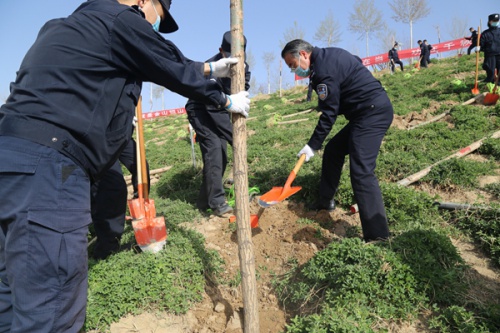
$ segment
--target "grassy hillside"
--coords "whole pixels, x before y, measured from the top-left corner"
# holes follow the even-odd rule
[[[393,324],[424,322],[427,332],[500,332],[500,314],[499,299],[478,299],[470,295],[478,282],[471,278],[471,269],[462,258],[453,240],[471,241],[479,246],[495,265],[500,266],[500,215],[499,210],[500,182],[480,186],[479,177],[498,175],[500,160],[500,143],[498,139],[486,139],[479,149],[481,159],[451,158],[439,164],[412,186],[399,186],[397,182],[500,130],[500,106],[461,105],[473,96],[475,56],[434,60],[429,68],[390,75],[387,71],[376,73],[393,102],[396,118],[383,143],[377,165],[377,172],[384,196],[392,237],[390,242],[366,245],[360,241],[361,231],[359,227],[352,228],[345,237],[332,241],[304,265],[291,265],[288,273],[274,277],[273,291],[284,307],[295,309],[286,332],[389,332]],[[157,214],[166,217],[169,235],[167,248],[157,255],[139,253],[129,224],[122,241],[123,251],[103,261],[89,263],[89,297],[86,328],[106,331],[110,324],[129,313],[162,310],[180,314],[185,312],[202,299],[205,283],[230,283],[219,278],[224,264],[217,252],[205,248],[203,236],[179,225],[186,222],[195,223],[206,217],[194,207],[201,180],[201,153],[196,146],[196,168],[193,164],[186,116],[175,116],[145,122],[146,150],[151,169],[172,166],[152,188]],[[319,116],[316,111],[302,112],[316,107],[317,101],[305,102],[307,87],[297,87],[279,94],[253,98],[250,117],[247,121],[249,186],[257,186],[262,194],[276,186],[282,186],[296,162],[296,154],[309,139]],[[434,203],[443,199],[435,194],[439,193],[474,191],[486,193],[497,199],[480,204],[486,209],[448,211],[439,209]],[[298,203],[308,203],[315,200],[321,165],[322,151],[301,169],[296,181],[303,189],[289,199]],[[336,199],[340,208],[348,210],[354,202],[347,164]],[[415,124],[443,113],[448,115],[438,121],[409,130]],[[340,116],[330,136],[342,128],[347,121]],[[487,89],[480,83],[479,87],[484,93]],[[479,79],[485,78],[482,70]]]

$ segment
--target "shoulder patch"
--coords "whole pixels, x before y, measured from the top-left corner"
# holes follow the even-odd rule
[[[326,99],[328,95],[328,91],[327,86],[326,84],[318,84],[317,87],[317,93],[318,97],[320,100],[324,100]]]

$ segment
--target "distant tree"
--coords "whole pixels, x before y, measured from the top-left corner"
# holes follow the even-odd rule
[[[252,51],[249,49],[247,49],[246,52],[246,58],[245,60],[249,66],[251,72],[255,67],[256,63],[256,61]]]
[[[294,26],[287,29],[286,29],[283,35],[284,40],[280,41],[280,48],[283,49],[286,44],[290,41],[296,39],[304,39],[305,33],[303,29],[299,27],[297,21],[294,21]]]
[[[467,19],[457,17],[453,17],[451,20],[450,26],[448,28],[448,32],[451,38],[454,39],[458,39],[462,38],[467,35],[469,35],[468,27],[468,23]],[[462,53],[463,49],[459,49],[458,54]]]
[[[427,16],[431,12],[428,6],[426,0],[393,0],[389,5],[395,14],[392,17],[395,21],[405,23],[410,25],[410,47],[413,47],[413,23]]]
[[[321,21],[319,26],[313,38],[315,40],[321,43],[321,46],[329,47],[335,45],[341,41],[341,29],[339,21],[335,21],[331,9],[323,21]]]
[[[263,56],[262,58],[266,67],[267,75],[268,94],[272,93],[271,92],[271,66],[273,62],[275,59],[275,54],[272,52],[264,52]]]
[[[349,30],[360,34],[359,39],[366,38],[366,56],[369,56],[369,40],[372,33],[379,31],[383,29],[385,25],[384,20],[383,22],[382,12],[376,8],[375,9],[374,0],[356,0],[354,7],[354,13],[350,14]]]
[[[161,108],[162,110],[165,109],[164,100],[164,93],[166,89],[162,86],[154,84],[152,85],[153,89],[153,98],[156,100],[160,98],[161,98]]]

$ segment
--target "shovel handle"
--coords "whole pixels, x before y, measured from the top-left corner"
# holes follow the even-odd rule
[[[296,164],[294,168],[291,172],[285,184],[284,188],[288,188],[292,185],[291,184],[296,177],[296,175],[300,169],[304,162],[306,158],[306,154],[302,154]]]

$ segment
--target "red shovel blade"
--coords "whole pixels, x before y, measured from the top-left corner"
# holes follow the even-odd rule
[[[498,100],[500,96],[497,94],[488,93],[485,97],[483,103],[485,105],[495,105]]]

